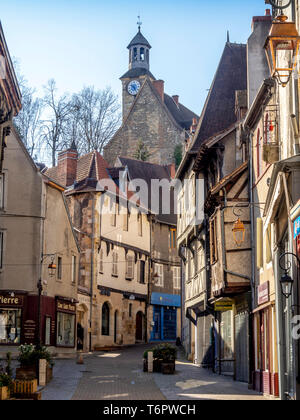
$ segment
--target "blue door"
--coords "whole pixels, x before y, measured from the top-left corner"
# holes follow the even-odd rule
[[[175,341],[177,337],[177,313],[176,308],[174,309],[175,308],[164,307],[163,322],[163,339],[167,341]]]
[[[154,320],[153,339],[155,340],[161,340],[161,307],[159,306],[154,306]]]

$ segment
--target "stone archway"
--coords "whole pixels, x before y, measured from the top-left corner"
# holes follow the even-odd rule
[[[84,304],[80,304],[77,309],[77,351],[88,351],[89,340],[88,339],[88,309],[86,305]]]

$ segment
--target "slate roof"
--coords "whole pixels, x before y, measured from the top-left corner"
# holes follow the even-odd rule
[[[247,90],[247,73],[246,50],[246,45],[227,42],[224,49],[218,68],[200,118],[199,122],[190,151],[193,152],[198,151],[199,147],[206,139],[211,137],[216,133],[223,131],[237,121],[235,113],[235,91]]]
[[[165,166],[141,161],[134,159],[123,157],[118,158],[122,166],[122,170],[127,167],[130,180],[138,179],[142,179],[147,183],[148,187],[148,207],[145,203],[141,202],[141,206],[142,205],[150,210],[151,208],[151,181],[155,179],[161,180],[165,179],[171,181],[170,171],[168,166]],[[171,214],[160,214],[162,213],[156,215],[157,220],[164,223],[175,225],[177,224],[177,217],[174,213],[174,196],[175,195],[171,194],[170,206]],[[162,203],[162,197],[160,197],[160,203]]]
[[[133,68],[127,71],[120,79],[127,78],[137,78],[141,76],[147,75],[153,79],[154,80],[156,80],[152,73],[147,69],[142,67],[136,67],[138,68]]]
[[[152,48],[148,41],[147,40],[142,34],[140,30],[140,28],[138,32],[135,36],[130,43],[127,48],[129,49],[133,46],[138,45],[144,45],[148,47],[148,48]]]
[[[180,103],[177,105],[174,100],[173,98],[166,94],[164,96],[164,102],[169,111],[172,115],[176,122],[184,129],[189,130],[195,117],[198,121],[200,117],[193,112]]]

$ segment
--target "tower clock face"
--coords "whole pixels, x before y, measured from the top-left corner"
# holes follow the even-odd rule
[[[128,85],[128,92],[129,94],[134,96],[138,94],[140,88],[140,84],[139,81],[135,80],[131,81]]]

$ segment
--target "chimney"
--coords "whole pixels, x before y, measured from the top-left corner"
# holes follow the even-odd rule
[[[172,96],[172,97],[177,106],[179,106],[179,96],[177,95],[176,95]]]
[[[193,118],[192,124],[190,128],[190,132],[193,134],[194,134],[197,128],[198,122],[197,118]]]
[[[57,172],[58,178],[62,184],[67,187],[73,185],[76,178],[77,166],[78,154],[77,149],[72,147],[72,148],[58,154],[58,163]]]
[[[158,92],[163,102],[164,102],[164,81],[162,80],[157,80],[153,81],[154,86]]]
[[[173,179],[175,179],[176,171],[175,163],[168,165],[168,169],[170,174],[170,177]]]

